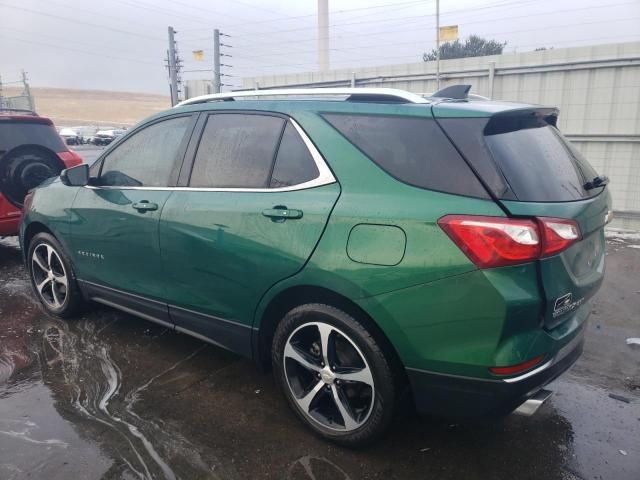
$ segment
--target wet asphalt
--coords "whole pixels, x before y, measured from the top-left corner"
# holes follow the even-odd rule
[[[0,239],[0,479],[205,479],[472,479],[585,479],[640,480],[640,347],[627,346],[626,339],[640,336],[640,236],[609,238],[606,281],[595,300],[584,354],[572,370],[548,387],[556,393],[533,417],[511,416],[496,422],[459,423],[444,419],[424,419],[407,412],[380,443],[363,450],[347,450],[320,440],[307,431],[288,408],[269,375],[260,375],[249,360],[154,324],[101,306],[74,321],[63,321],[44,314],[32,294],[15,239]]]

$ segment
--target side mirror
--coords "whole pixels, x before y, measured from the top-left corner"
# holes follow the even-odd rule
[[[79,187],[88,185],[89,181],[89,164],[81,164],[67,169],[65,169],[61,172],[60,177],[62,183],[67,186],[75,186]]]

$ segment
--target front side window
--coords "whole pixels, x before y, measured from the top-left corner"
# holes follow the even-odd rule
[[[162,187],[167,186],[177,164],[179,152],[190,122],[191,117],[178,117],[152,124],[129,137],[116,147],[104,160],[98,183],[101,186],[146,187]]]
[[[229,188],[267,188],[276,152],[286,120],[276,116],[226,113],[210,114],[203,132],[193,166],[190,183],[190,187]]]

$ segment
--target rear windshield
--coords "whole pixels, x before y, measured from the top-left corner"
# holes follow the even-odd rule
[[[543,118],[530,115],[526,117],[509,117],[492,119],[484,130],[484,138],[492,156],[518,200],[542,202],[579,200],[600,194],[601,188],[585,190],[584,186],[598,175],[586,160],[554,126],[546,122]]]
[[[41,123],[21,122],[0,121],[0,152],[5,152],[21,145],[39,145],[47,148],[55,152],[61,152],[66,150],[65,145],[53,126]]]

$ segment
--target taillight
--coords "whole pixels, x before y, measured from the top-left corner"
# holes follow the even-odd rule
[[[25,212],[31,209],[32,202],[33,198],[33,192],[28,192],[23,201],[22,212]]]
[[[62,160],[65,165],[65,168],[67,168],[78,165],[83,163],[83,158],[76,152],[72,150],[68,150],[66,151],[58,152],[57,155]]]
[[[559,253],[580,238],[579,226],[574,221],[554,218],[518,219],[499,217],[460,215],[448,215],[438,220],[438,224],[465,254],[480,268],[490,268],[525,263],[547,256]]]
[[[538,218],[543,232],[544,242],[541,256],[546,257],[561,252],[580,239],[580,230],[576,222],[571,220],[544,217]]]

